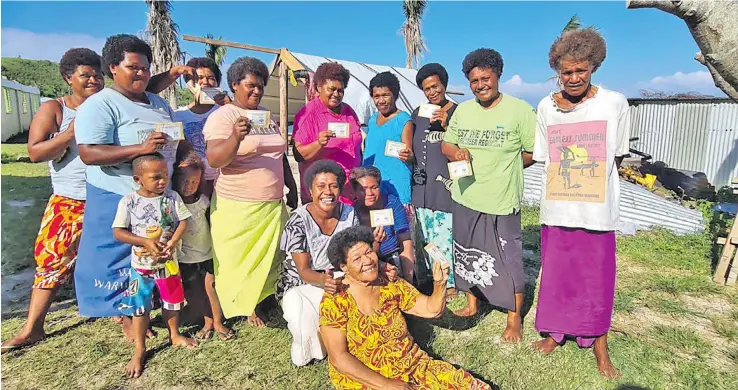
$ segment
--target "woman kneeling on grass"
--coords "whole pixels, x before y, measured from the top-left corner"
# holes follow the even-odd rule
[[[335,235],[328,249],[328,256],[334,268],[341,270],[346,274],[339,292],[334,295],[325,295],[320,305],[320,331],[329,356],[329,375],[336,389],[490,389],[489,385],[473,377],[467,372],[441,360],[435,360],[419,348],[409,333],[402,312],[424,318],[437,318],[444,312],[448,265],[437,262],[433,265],[434,290],[431,296],[423,295],[402,278],[393,283],[380,275],[377,255],[373,248],[373,235],[371,229],[366,227],[352,227]]]
[[[606,46],[604,39],[592,28],[564,33],[552,46],[549,55],[549,65],[557,72],[562,90],[543,99],[538,106],[538,123],[534,154],[534,160],[545,162],[546,168],[542,182],[547,184],[540,202],[542,268],[535,328],[548,336],[532,345],[545,353],[550,353],[568,337],[575,338],[580,347],[593,347],[598,369],[605,377],[617,377],[619,373],[610,360],[607,348],[607,338],[613,310],[616,268],[616,242],[615,231],[619,216],[619,182],[617,168],[629,149],[629,105],[624,95],[591,84],[591,76],[605,60]],[[577,165],[587,168],[584,175],[569,175],[569,164],[582,155],[589,156],[586,161],[579,161]]]

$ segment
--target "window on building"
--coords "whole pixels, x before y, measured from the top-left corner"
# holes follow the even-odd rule
[[[38,110],[40,106],[40,100],[38,95],[32,95],[32,104],[33,110],[34,112],[38,111]]]
[[[28,113],[29,107],[29,102],[28,93],[24,92],[21,92],[22,100],[22,112],[25,113],[23,114]]]
[[[11,114],[13,111],[12,103],[11,92],[10,90],[6,88],[2,88],[3,95],[5,107],[5,110],[6,114]]]

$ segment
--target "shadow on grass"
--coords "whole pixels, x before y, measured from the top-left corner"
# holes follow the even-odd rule
[[[621,384],[615,389],[618,390],[651,390],[648,388],[636,385],[630,384]]]
[[[47,334],[45,338],[36,343],[32,344],[11,352],[16,359],[22,356],[27,352],[34,346],[39,343],[45,342],[53,338],[63,336],[69,332],[84,325],[86,325],[96,321],[98,318],[79,317],[82,319],[75,323],[54,331]],[[12,334],[9,338],[14,336]]]

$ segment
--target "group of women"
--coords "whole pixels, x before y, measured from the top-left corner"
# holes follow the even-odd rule
[[[416,81],[435,110],[430,116],[403,112],[396,107],[401,84],[391,72],[378,73],[368,87],[377,110],[364,125],[343,98],[350,73],[338,63],[323,63],[313,75],[317,91],[295,117],[293,138],[301,179],[301,206],[285,154],[287,145],[275,123],[255,128],[247,118],[247,110],[258,110],[270,72],[260,60],[244,57],[235,61],[226,74],[233,98],[220,97],[217,108],[196,114],[202,131],[187,132],[188,142],[178,143],[151,129],[153,124],[172,121],[173,111],[156,94],[182,75],[207,87],[216,77],[201,77],[200,67],[221,75],[209,66],[177,67],[164,74],[150,77],[151,49],[132,35],[110,36],[103,50],[102,67],[92,51],[79,49],[61,62],[62,73],[73,94],[43,105],[32,128],[29,148],[35,161],[50,161],[54,189],[37,243],[38,271],[27,325],[19,335],[3,344],[3,350],[43,339],[43,319],[59,283],[74,275],[80,314],[93,317],[119,316],[115,305],[126,287],[129,248],[113,239],[111,224],[119,198],[133,189],[130,160],[140,155],[160,151],[171,164],[184,149],[194,148],[216,173],[211,211],[215,285],[225,317],[247,316],[251,325],[263,326],[266,319],[260,303],[276,293],[293,339],[291,357],[298,366],[329,356],[330,377],[337,388],[488,388],[486,384],[447,363],[431,359],[412,340],[401,312],[426,318],[441,316],[451,287],[466,293],[467,305],[455,315],[476,316],[480,300],[508,312],[502,341],[522,341],[522,306],[526,283],[523,261],[520,217],[524,169],[537,161],[546,164],[541,202],[542,273],[535,328],[547,337],[531,345],[547,354],[572,337],[581,347],[593,346],[599,371],[608,377],[619,374],[608,357],[607,340],[614,295],[615,265],[615,226],[618,216],[617,166],[628,150],[628,103],[622,95],[592,84],[591,77],[605,59],[605,42],[596,31],[585,29],[565,33],[552,44],[548,64],[556,72],[561,90],[544,98],[536,110],[524,101],[498,91],[504,64],[498,51],[480,48],[466,55],[461,67],[475,98],[458,105],[447,98],[448,72],[439,64],[427,64],[418,71]],[[412,286],[424,279],[415,273],[423,264],[431,271],[433,294],[426,297]],[[394,224],[371,228],[371,210],[393,209]],[[472,175],[451,179],[447,163],[468,161]],[[571,161],[592,165],[591,175],[570,175]],[[395,157],[384,153],[388,140],[406,145]],[[432,258],[421,248],[433,243],[445,259]],[[63,219],[63,231],[49,232],[50,219]],[[337,136],[330,123],[346,124],[348,135]],[[113,79],[113,87],[103,89],[101,72]],[[58,251],[51,259],[42,254],[52,247]]]

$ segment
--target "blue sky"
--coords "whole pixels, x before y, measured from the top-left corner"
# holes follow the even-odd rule
[[[534,104],[552,88],[547,58],[550,45],[573,14],[578,14],[585,25],[596,25],[608,43],[607,59],[595,76],[595,82],[635,97],[642,88],[671,92],[691,91],[724,96],[713,84],[708,72],[692,58],[698,50],[684,22],[671,15],[656,10],[626,10],[624,1],[590,2],[433,2],[428,6],[423,23],[423,33],[430,51],[422,62],[441,62],[449,71],[451,88],[469,91],[460,66],[467,52],[480,47],[492,47],[502,54],[505,64],[501,87],[503,91],[523,98]],[[286,47],[291,51],[376,64],[404,66],[405,50],[399,30],[404,20],[401,2],[174,2],[173,17],[182,34],[201,36],[209,33],[227,40],[274,48]],[[12,2],[2,1],[2,56],[58,60],[67,48],[85,46],[100,52],[107,36],[119,33],[137,33],[145,28],[147,7],[143,1],[109,2]],[[268,65],[274,56],[230,48],[226,64],[243,55],[261,57]],[[182,49],[194,56],[203,54],[204,44],[181,41]]]

